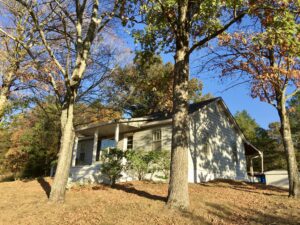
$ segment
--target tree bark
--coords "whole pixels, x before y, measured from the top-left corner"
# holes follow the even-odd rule
[[[281,125],[280,132],[281,134],[284,147],[286,156],[288,173],[289,183],[289,197],[291,197],[295,198],[299,197],[300,188],[299,181],[299,172],[296,159],[294,147],[292,137],[291,131],[290,124],[287,111],[286,108],[286,100],[282,99],[279,106],[277,108],[280,119]]]
[[[7,103],[8,99],[6,94],[2,93],[2,89],[1,91],[0,96],[0,121],[1,121],[5,113],[6,107],[7,107]]]
[[[172,140],[171,158],[170,173],[170,177],[169,184],[167,205],[172,208],[182,209],[186,210],[189,206],[188,179],[188,129],[189,125],[188,114],[188,90],[189,68],[189,58],[188,54],[189,48],[189,34],[187,24],[187,1],[180,3],[179,16],[179,25],[180,23],[179,31],[177,35],[176,46],[176,50],[174,70],[173,102]]]
[[[72,156],[72,148],[74,140],[75,134],[74,136],[73,117],[73,112],[74,102],[73,98],[66,108],[62,110],[61,117],[62,134],[61,139],[58,162],[55,176],[53,184],[51,188],[50,201],[55,202],[64,202],[65,198],[65,194],[66,186],[68,179],[69,175]]]
[[[8,72],[3,78],[3,83],[1,87],[0,85],[0,121],[1,121],[5,113],[5,111],[8,105],[8,97],[10,93],[10,88],[12,84],[13,80],[13,72]]]

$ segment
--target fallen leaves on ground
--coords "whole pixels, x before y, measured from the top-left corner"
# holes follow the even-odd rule
[[[51,178],[41,178],[36,180],[7,182],[0,183],[0,224],[20,224],[24,225],[61,224],[83,225],[90,224],[113,224],[124,225],[135,224],[142,225],[159,224],[163,225],[168,224],[257,224],[300,224],[300,200],[291,199],[287,197],[287,191],[272,187],[265,187],[264,185],[222,180],[199,184],[190,184],[189,188],[191,205],[190,210],[185,212],[168,209],[165,205],[167,190],[167,184],[135,181],[135,182],[117,184],[114,188],[102,185],[92,185],[85,187],[77,187],[67,191],[65,204],[54,204],[48,202],[47,194],[50,190]]]

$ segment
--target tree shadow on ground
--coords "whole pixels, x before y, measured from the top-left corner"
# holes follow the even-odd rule
[[[205,218],[200,216],[201,215],[196,215],[194,212],[190,211],[180,211],[181,216],[185,217],[186,218],[191,220],[192,222],[192,224],[199,225],[199,224],[204,225],[209,225],[212,223],[208,221],[209,220]]]
[[[215,187],[216,184],[221,187],[224,187],[246,192],[250,193],[254,193],[272,196],[282,196],[286,194],[287,196],[288,192],[286,189],[278,187],[266,185],[261,183],[254,183],[238,181],[223,179],[218,179],[205,183],[201,183],[202,186],[211,187]],[[265,193],[262,191],[271,191],[275,193]]]
[[[167,197],[163,196],[156,195],[149,193],[148,192],[136,189],[132,184],[116,184],[111,187],[114,189],[124,191],[124,192],[133,194],[137,195],[141,197],[147,198],[153,200],[157,200],[165,202],[167,201]]]
[[[266,190],[270,191],[270,189],[257,189],[253,188],[241,187],[234,186],[232,187],[231,188],[236,190],[250,193],[254,193],[270,196],[284,196],[284,192],[276,193],[277,192],[279,191],[274,192],[274,193],[269,193],[263,192],[263,190],[268,191]],[[287,191],[285,191],[285,192],[287,196]],[[259,191],[256,191],[257,190]]]
[[[39,177],[37,180],[45,192],[48,198],[49,198],[51,190],[51,186],[50,186],[49,182],[46,181],[43,177]]]
[[[206,204],[210,209],[208,210],[209,214],[217,217],[220,219],[224,220],[226,222],[236,224],[291,224],[291,225],[295,224],[299,225],[299,216],[298,218],[290,216],[276,215],[277,214],[273,212],[275,211],[270,212],[262,211],[252,208],[251,209],[247,208],[239,208],[239,210],[245,211],[249,211],[249,214],[242,215],[240,214],[235,214],[238,210],[234,208],[236,206],[229,207],[221,205],[214,203],[206,203]]]

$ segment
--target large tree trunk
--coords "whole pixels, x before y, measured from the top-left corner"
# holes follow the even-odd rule
[[[65,196],[65,192],[68,179],[69,175],[70,168],[72,156],[72,151],[74,139],[73,114],[74,101],[72,100],[67,107],[62,110],[61,116],[61,120],[62,132],[60,146],[58,162],[55,176],[53,184],[51,188],[50,201],[57,202],[64,202]]]
[[[3,116],[4,116],[8,103],[8,97],[10,93],[10,87],[12,84],[13,77],[13,73],[11,72],[9,72],[3,79],[3,83],[1,88],[0,86],[0,121],[1,121]]]
[[[7,98],[6,94],[2,94],[2,91],[0,94],[0,121],[1,121],[5,113],[5,112],[7,105],[8,98]]]
[[[286,100],[282,99],[280,105],[278,108],[278,112],[280,119],[281,123],[281,127],[280,131],[286,155],[288,173],[289,183],[289,197],[299,197],[300,188],[299,183],[299,173],[296,159],[294,147],[291,132],[289,120],[286,108]]]
[[[189,125],[188,112],[188,90],[189,68],[189,58],[188,54],[189,46],[189,34],[186,25],[186,16],[187,4],[182,3],[180,10],[180,23],[182,26],[176,41],[176,50],[174,70],[173,104],[172,140],[171,160],[170,171],[170,176],[167,205],[172,208],[187,209],[189,206],[188,179],[188,129]]]

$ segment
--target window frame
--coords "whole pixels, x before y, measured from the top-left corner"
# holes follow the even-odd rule
[[[133,135],[130,135],[125,138],[127,138],[126,149],[126,150],[130,150],[128,149],[132,150],[133,148]],[[129,148],[129,145],[131,145],[131,148]],[[131,144],[128,143],[132,142],[131,143]]]
[[[237,164],[239,163],[238,154],[238,146],[236,142],[237,141],[231,141],[231,145],[232,157],[233,162]]]
[[[161,129],[155,129],[154,131],[153,129],[152,136],[152,140],[153,142],[157,142],[162,140],[162,133]],[[160,138],[157,138],[158,137]]]
[[[152,131],[152,150],[155,151],[161,151],[162,149],[162,129],[160,128],[158,129],[156,129]]]

